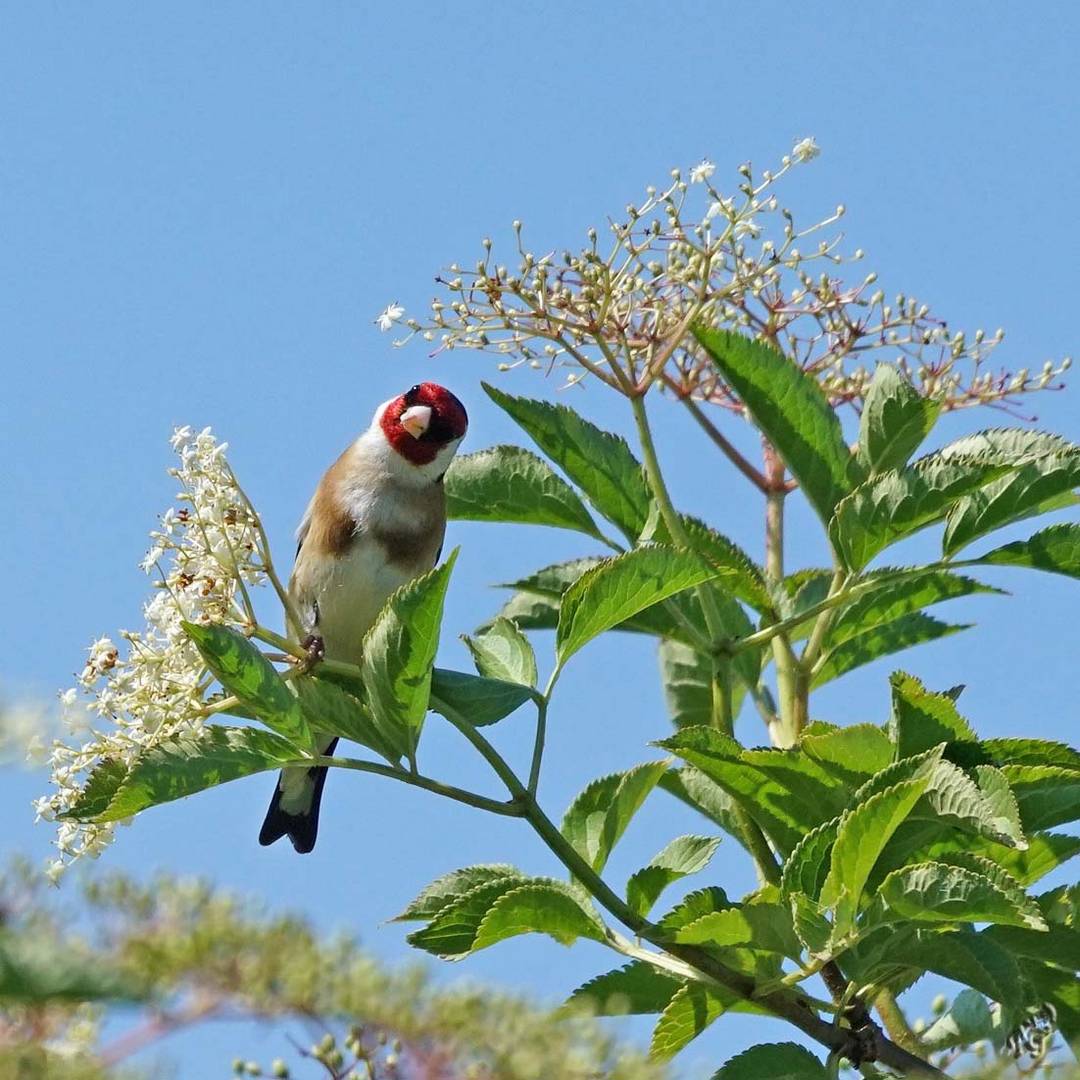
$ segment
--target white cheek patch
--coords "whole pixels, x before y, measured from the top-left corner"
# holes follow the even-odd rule
[[[438,451],[435,458],[429,463],[418,467],[419,471],[428,479],[432,481],[437,481],[445,474],[462,440],[458,438],[450,442]]]

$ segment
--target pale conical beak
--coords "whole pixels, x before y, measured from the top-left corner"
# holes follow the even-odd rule
[[[417,405],[409,408],[401,414],[399,422],[404,429],[417,440],[426,432],[430,423],[432,410],[429,406]]]

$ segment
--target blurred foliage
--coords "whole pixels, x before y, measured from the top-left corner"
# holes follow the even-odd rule
[[[273,1022],[286,1060],[251,1062],[241,1046],[233,1068],[239,1075],[410,1080],[416,1078],[535,1080],[542,1077],[660,1080],[665,1070],[617,1044],[585,1012],[549,1012],[523,999],[475,987],[436,988],[419,965],[392,971],[370,957],[348,936],[319,936],[302,917],[271,912],[257,902],[218,890],[205,882],[160,876],[143,885],[116,873],[86,883],[79,904],[53,891],[23,864],[15,864],[0,880],[4,935],[0,940],[0,1080],[87,1080],[152,1075],[128,1064],[134,1055],[177,1030],[214,1019],[255,1019]],[[101,1036],[106,1017],[123,1021],[119,1035]],[[4,947],[17,942],[22,964],[16,969]]]

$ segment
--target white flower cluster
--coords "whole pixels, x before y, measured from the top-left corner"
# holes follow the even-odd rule
[[[724,383],[690,331],[696,325],[726,328],[773,343],[819,380],[833,404],[859,406],[878,359],[897,362],[923,392],[950,409],[985,403],[1011,409],[1016,395],[1056,387],[1068,363],[1049,364],[1038,374],[988,371],[987,359],[1002,337],[954,331],[908,294],[888,303],[872,272],[845,282],[836,268],[863,259],[863,251],[842,252],[838,223],[846,211],[842,205],[811,225],[801,228],[776,196],[778,181],[821,155],[815,139],[797,139],[776,170],[755,171],[748,163],[740,166],[737,190],[727,195],[713,186],[716,165],[706,157],[684,174],[677,168],[663,190],[651,186],[606,231],[587,230],[587,247],[535,254],[524,244],[520,220],[513,223],[517,244],[515,266],[496,261],[491,239],[483,239],[483,256],[470,266],[454,264],[437,280],[446,292],[432,300],[429,319],[405,318],[400,305],[392,304],[376,320],[385,331],[400,323],[409,331],[395,345],[420,335],[436,352],[464,348],[496,354],[500,372],[522,365],[549,372],[562,368],[571,387],[589,376],[630,397],[656,385],[685,401],[702,401],[741,413],[746,409],[736,393]]]
[[[522,245],[521,222],[514,222],[520,263],[515,269],[493,262],[491,240],[483,240],[485,255],[471,269],[452,264],[449,275],[438,279],[452,296],[433,300],[429,324],[403,318],[399,305],[391,305],[376,320],[384,330],[401,321],[413,335],[438,343],[438,349],[471,348],[502,354],[501,370],[526,362],[535,368],[561,366],[571,369],[567,382],[572,385],[588,373],[624,392],[638,393],[653,382],[683,381],[684,348],[692,322],[740,325],[742,299],[775,294],[785,271],[802,275],[813,260],[835,261],[838,238],[822,239],[800,252],[806,239],[837,222],[843,209],[800,231],[771,190],[784,174],[820,153],[812,138],[798,141],[777,170],[754,176],[749,166],[741,167],[738,195],[724,196],[712,186],[716,165],[705,157],[685,177],[676,169],[666,189],[647,188],[644,199],[626,207],[626,217],[610,224],[611,242],[604,246],[596,229],[588,230],[588,248],[536,256]],[[769,231],[775,235],[751,249],[748,245]],[[702,210],[691,209],[690,198],[701,198]]]
[[[90,772],[106,759],[127,762],[173,733],[199,729],[206,714],[203,699],[213,680],[182,627],[182,621],[250,626],[255,618],[247,588],[264,582],[269,561],[263,533],[255,511],[240,488],[225,457],[226,444],[218,442],[208,428],[196,433],[186,427],[175,430],[171,443],[180,460],[169,472],[179,483],[178,506],[168,509],[151,535],[152,547],[140,566],[156,577],[154,594],[144,607],[145,629],[123,632],[124,651],[107,636],[93,642],[76,686],[59,695],[69,741],[56,740],[50,754],[54,791],[34,804],[40,818],[55,820],[75,803]],[[113,826],[59,821],[56,844],[59,854],[46,873],[55,882],[68,862],[83,855],[97,856],[113,835]]]

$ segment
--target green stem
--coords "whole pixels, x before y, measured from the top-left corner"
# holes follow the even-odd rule
[[[615,893],[547,816],[533,796],[526,793],[519,800],[525,818],[540,837],[567,869],[607,911],[640,936],[644,936],[650,930],[655,932],[656,928],[630,908],[624,900]]]
[[[515,802],[500,801],[450,785],[416,773],[365,760],[327,756],[319,756],[314,759],[303,759],[292,764],[309,768],[314,765],[346,769],[368,773],[399,781],[483,810],[504,816],[517,817],[524,816],[521,807]]]
[[[812,671],[823,647],[825,639],[835,614],[835,608],[829,608],[817,616],[811,635],[801,657],[801,665],[808,673]],[[848,580],[848,576],[843,570],[837,570],[834,574],[827,596],[830,598],[843,592]]]
[[[505,785],[516,802],[523,806],[529,796],[527,790],[511,767],[488,740],[466,719],[454,709],[433,694],[430,699],[433,707],[457,729],[473,746],[488,763],[499,778]]]
[[[615,933],[610,934],[610,944],[619,951],[679,974],[688,966],[700,981],[702,976],[749,1001],[756,1001],[831,1050],[842,1051],[847,1047],[848,1032],[816,1016],[811,1006],[818,1005],[800,991],[786,988],[760,994],[752,979],[729,968],[702,947],[672,943],[659,928],[640,916],[615,894],[546,816],[531,795],[521,800],[526,819],[553,853],[603,907],[637,935],[681,963],[677,965],[628,942]],[[883,1039],[877,1039],[877,1060],[909,1076],[945,1078],[944,1074],[916,1055]]]
[[[895,1043],[910,1053],[919,1055],[925,1052],[918,1037],[909,1024],[893,993],[888,990],[881,990],[874,1000],[874,1005],[888,1034]]]
[[[777,588],[781,588],[784,576],[784,502],[786,494],[783,484],[783,465],[770,454],[767,458],[770,487],[766,503],[765,569],[767,577]],[[770,637],[776,670],[779,716],[779,723],[770,730],[770,736],[776,745],[789,746],[794,743],[797,732],[795,726],[795,659],[790,645],[783,631],[778,630]],[[773,624],[772,630],[781,624]]]
[[[733,805],[733,816],[754,862],[760,879],[763,884],[780,885],[782,870],[763,832],[754,820],[737,804]]]
[[[630,398],[644,461],[645,470],[649,486],[672,541],[677,545],[688,550],[693,550],[693,544],[672,502],[662,472],[647,416],[644,395],[640,394]],[[706,583],[696,589],[710,637],[714,644],[725,638],[723,620],[712,593]],[[733,729],[730,715],[725,717],[722,709],[718,712],[714,711],[714,719],[718,728],[726,734],[732,734]],[[722,677],[720,670],[714,664],[714,680]],[[730,696],[730,685],[725,692]]]
[[[557,667],[550,677],[548,685],[541,700],[537,702],[537,717],[533,751],[527,790],[530,795],[535,796],[538,787],[546,736],[546,723],[550,697],[560,670]]]
[[[713,703],[713,714],[719,718],[719,728],[724,732],[730,734],[734,731],[734,721],[732,691],[732,664],[729,657],[718,657],[715,662],[714,678],[712,683]]]

